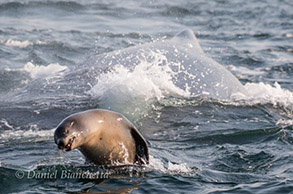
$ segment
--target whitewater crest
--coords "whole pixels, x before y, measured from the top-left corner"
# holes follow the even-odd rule
[[[279,104],[281,104],[285,107],[290,107],[290,105],[293,109],[293,92],[290,91],[282,88],[281,87],[276,81],[273,86],[260,82],[262,83],[248,83],[244,86],[248,92],[248,100],[249,100],[253,103],[264,103],[269,102],[275,106]]]
[[[238,79],[222,66],[204,54],[196,38],[191,30],[185,30],[169,40],[164,40],[128,48],[96,56],[92,58],[93,62],[97,67],[105,70],[96,77],[97,82],[88,93],[93,96],[99,98],[101,106],[125,113],[130,112],[135,112],[136,109],[145,110],[149,109],[151,103],[145,103],[153,100],[158,101],[167,97],[175,97],[190,98],[200,96],[204,96],[219,99],[228,99],[235,92],[246,94],[246,91]],[[136,106],[129,106],[132,104]],[[125,112],[125,105],[127,105]]]
[[[63,71],[67,69],[67,67],[66,66],[62,66],[57,63],[53,63],[46,66],[36,65],[30,62],[29,62],[24,66],[23,70],[29,73],[32,79],[45,78],[51,78],[61,76],[63,76]]]
[[[270,104],[274,106],[275,107],[282,107],[287,110],[288,110],[289,115],[293,116],[292,111],[293,113],[293,92],[283,88],[276,82],[275,82],[273,86],[269,84],[266,84],[262,82],[258,83],[246,83],[244,86],[247,92],[247,96],[240,93],[235,93],[231,95],[231,99],[230,103],[236,105],[249,105],[266,104]]]
[[[37,45],[45,45],[49,43],[45,41],[38,41],[34,42],[27,40],[22,41],[18,40],[8,39],[8,40],[4,41],[6,40],[0,40],[0,44],[5,44],[3,45],[11,47],[22,48],[20,49],[26,48],[30,46]]]
[[[31,62],[29,62],[25,64],[23,68],[15,69],[6,68],[5,70],[8,72],[12,72],[10,71],[17,72],[24,72],[29,74],[32,80],[33,79],[50,79],[54,78],[61,77],[64,75],[65,70],[66,70],[69,68],[61,65],[57,63],[48,64],[47,66],[40,65],[36,65]]]

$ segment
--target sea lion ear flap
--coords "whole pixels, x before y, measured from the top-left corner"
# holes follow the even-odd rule
[[[149,162],[149,155],[148,146],[144,138],[143,137],[136,128],[131,128],[131,134],[135,142],[136,147],[136,151],[135,162],[138,162],[140,164],[148,164]]]

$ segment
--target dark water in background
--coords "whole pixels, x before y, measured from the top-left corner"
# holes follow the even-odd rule
[[[85,1],[0,1],[0,179],[0,193],[14,192],[65,193],[72,192],[165,193],[288,193],[293,192],[293,160],[292,155],[293,131],[293,4],[290,0],[278,1],[185,1],[171,2],[164,1]],[[138,112],[144,114],[131,114],[128,104],[120,104],[112,109],[117,109],[128,117],[138,127],[149,143],[151,156],[151,163],[146,169],[134,168],[131,172],[107,179],[103,183],[99,180],[91,181],[72,179],[16,179],[17,170],[43,172],[60,172],[65,169],[73,171],[77,168],[84,168],[88,170],[94,167],[85,165],[82,155],[77,150],[67,153],[59,153],[53,140],[54,127],[65,117],[76,112],[93,108],[110,108],[113,101],[102,102],[97,90],[92,90],[99,80],[105,81],[109,87],[116,87],[115,77],[127,76],[129,72],[120,71],[107,73],[107,71],[99,69],[91,57],[104,53],[160,39],[168,39],[186,28],[192,29],[206,54],[226,67],[243,83],[245,88],[250,91],[250,96],[240,100],[224,100],[195,97],[184,98],[165,95],[159,99],[154,92],[135,91],[134,95],[148,99],[154,97],[154,101],[132,102],[130,107],[136,107]],[[133,81],[140,83],[140,75],[134,75]],[[151,81],[152,74],[148,74],[143,78]],[[128,83],[126,79],[119,83],[128,87]],[[123,91],[118,99],[127,99]]]

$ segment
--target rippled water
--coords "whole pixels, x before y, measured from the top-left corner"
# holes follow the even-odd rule
[[[293,131],[293,4],[290,0],[277,1],[261,0],[256,2],[239,0],[235,1],[186,1],[170,2],[165,0],[159,1],[64,1],[31,1],[0,1],[0,185],[0,193],[22,192],[27,193],[115,192],[121,193],[290,193],[293,189],[293,161],[292,157]],[[150,164],[144,167],[128,166],[117,169],[104,169],[86,164],[82,155],[76,150],[64,153],[58,151],[53,139],[54,129],[61,120],[70,114],[93,108],[101,108],[114,110],[122,113],[137,126],[148,142],[150,150]],[[233,73],[241,82],[248,94],[244,95],[233,95],[229,98],[220,98],[203,95],[193,95],[184,87],[186,80],[178,78],[175,83],[168,55],[151,55],[152,61],[140,58],[139,62],[126,67],[114,63],[104,64],[97,60],[113,51],[150,42],[168,41],[178,33],[188,28],[193,31],[205,53]],[[98,172],[107,176],[96,179],[82,179],[75,177],[62,177],[62,172]],[[53,177],[37,177],[38,173],[46,173]]]

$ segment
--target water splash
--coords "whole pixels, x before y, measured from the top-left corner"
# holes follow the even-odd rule
[[[165,165],[164,164],[160,159],[154,158],[151,154],[150,156],[150,160],[149,167],[155,170],[162,172],[162,173],[179,175],[188,176],[194,176],[197,172],[197,171],[201,169],[190,167],[185,163],[179,163],[181,164],[175,163],[174,163],[170,161]]]
[[[101,106],[128,114],[130,113],[134,114],[138,113],[146,113],[151,106],[152,102],[158,101],[167,96],[177,96],[188,97],[189,93],[188,90],[182,90],[173,83],[172,76],[175,72],[170,68],[168,60],[166,56],[159,52],[149,52],[148,55],[141,59],[138,65],[136,65],[133,69],[120,65],[114,66],[110,71],[100,74],[97,78],[97,82],[88,93],[93,96],[99,98]]]
[[[231,93],[238,92],[246,93],[240,82],[228,71],[222,66],[215,61],[205,55],[200,46],[198,41],[191,30],[184,30],[171,39],[153,42],[108,53],[93,58],[95,65],[104,70],[101,74],[97,76],[97,84],[87,93],[100,100],[99,104],[101,107],[111,109],[129,115],[146,115],[156,102],[160,102],[162,99],[172,97],[187,98],[203,96],[220,99],[226,99],[230,97]]]

